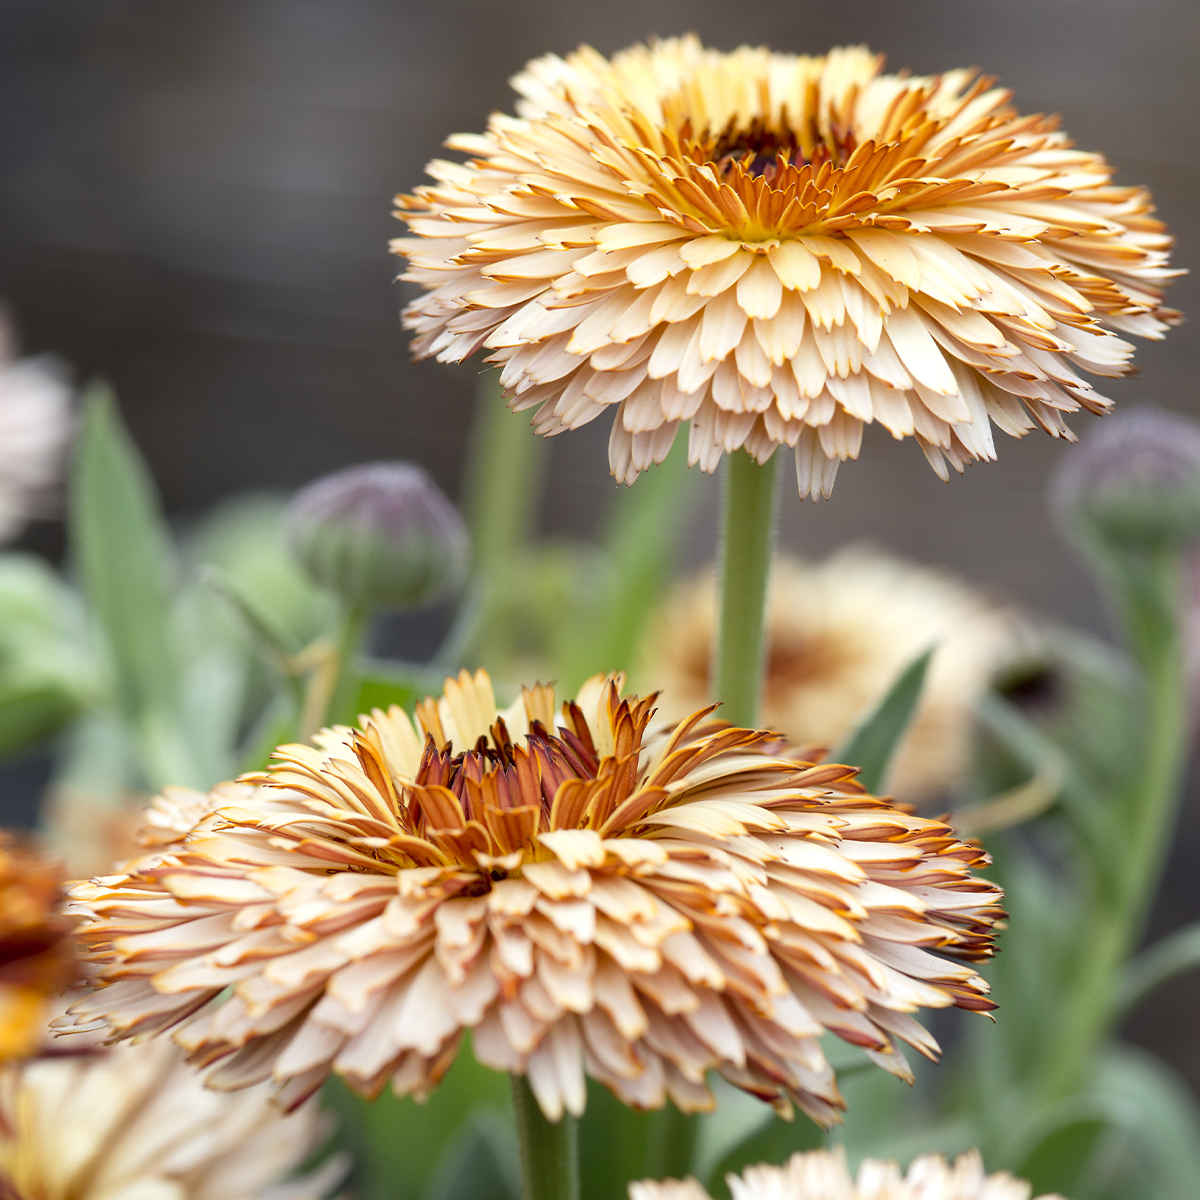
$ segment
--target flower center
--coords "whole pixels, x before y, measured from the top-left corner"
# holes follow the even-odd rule
[[[448,788],[459,800],[468,819],[478,818],[484,802],[482,780],[494,780],[495,796],[486,797],[493,807],[509,809],[527,805],[540,806],[548,813],[559,785],[569,779],[595,779],[599,764],[594,746],[567,729],[554,736],[535,720],[522,745],[514,745],[502,718],[498,718],[488,737],[480,737],[473,749],[452,756],[450,747],[439,754],[430,738],[415,782],[422,785],[438,785]]]
[[[844,166],[858,145],[853,131],[834,129],[823,134],[810,118],[804,130],[793,128],[785,112],[777,126],[760,117],[754,118],[748,127],[736,126],[732,119],[720,134],[700,139],[692,144],[694,162],[711,163],[722,181],[739,174],[773,184],[777,175],[789,168],[799,168],[807,165],[816,168],[828,163],[835,167]]]

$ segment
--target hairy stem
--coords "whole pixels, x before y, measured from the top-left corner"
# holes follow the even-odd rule
[[[520,1153],[522,1200],[579,1200],[579,1177],[576,1120],[567,1114],[556,1123],[550,1122],[542,1112],[525,1076],[513,1075],[512,1081],[514,1113]]]
[[[750,454],[740,451],[728,456],[725,476],[719,556],[720,588],[720,613],[716,647],[714,698],[722,701],[721,716],[737,725],[751,727],[757,720],[764,668],[764,623],[768,580],[776,525],[776,455],[760,466]]]

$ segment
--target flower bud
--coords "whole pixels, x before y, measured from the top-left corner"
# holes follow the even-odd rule
[[[353,467],[319,479],[295,494],[286,514],[288,541],[297,560],[314,584],[338,593],[350,605],[373,609],[407,609],[425,606],[454,593],[465,581],[469,557],[469,539],[458,512],[421,467],[407,462],[382,462]]]
[[[1116,547],[1181,548],[1200,539],[1200,423],[1163,410],[1145,408],[1117,414],[1099,426],[1067,458],[1052,484],[1052,505],[1069,532],[1085,529]]]

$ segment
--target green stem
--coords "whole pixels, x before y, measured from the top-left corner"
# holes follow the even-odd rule
[[[645,1171],[647,1176],[654,1179],[676,1178],[683,1179],[692,1173],[699,1123],[695,1115],[682,1112],[670,1101],[652,1116],[650,1130],[650,1143],[647,1148]]]
[[[566,1113],[557,1123],[550,1122],[542,1112],[525,1076],[513,1075],[512,1080],[513,1107],[520,1154],[522,1189],[522,1200],[579,1200],[579,1176],[576,1120]]]
[[[1043,1071],[1044,1088],[1048,1097],[1064,1096],[1079,1086],[1099,1043],[1110,1034],[1120,1011],[1119,973],[1141,938],[1156,893],[1176,815],[1189,734],[1189,704],[1186,659],[1180,628],[1182,593],[1179,560],[1174,554],[1162,553],[1130,565],[1118,583],[1123,621],[1146,688],[1140,782],[1117,817],[1125,828],[1116,863],[1099,863],[1096,878],[1107,881],[1093,901],[1089,931],[1080,948],[1079,968],[1073,982],[1074,1002],[1066,1007],[1060,1035]]]
[[[716,648],[714,697],[722,702],[721,716],[735,724],[750,728],[757,720],[764,668],[764,623],[768,578],[775,532],[776,486],[776,456],[761,466],[749,454],[740,451],[728,456],[725,476],[719,564],[720,580],[720,617]]]
[[[482,379],[470,436],[465,474],[464,507],[472,540],[473,574],[467,597],[436,661],[449,670],[485,652],[486,662],[467,663],[504,669],[515,652],[516,631],[508,598],[515,574],[521,570],[521,553],[531,539],[539,512],[547,454],[544,439],[533,435],[527,413],[513,414],[505,405],[493,372]]]

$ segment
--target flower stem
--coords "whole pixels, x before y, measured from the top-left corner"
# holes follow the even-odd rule
[[[747,452],[729,454],[725,473],[719,563],[721,586],[719,624],[716,649],[714,698],[722,702],[721,716],[739,726],[752,727],[757,720],[764,665],[764,624],[768,578],[774,540],[776,517],[776,456],[761,465]]]
[[[540,511],[548,452],[543,438],[533,435],[527,414],[513,413],[506,407],[494,371],[482,379],[470,435],[466,464],[464,506],[472,542],[473,566],[468,593],[435,663],[442,670],[452,670],[460,665],[485,666],[501,671],[506,670],[516,649],[511,597],[513,582],[525,565],[521,556],[531,539]]]
[[[696,1115],[683,1112],[669,1101],[653,1115],[645,1169],[646,1176],[657,1179],[672,1178],[683,1179],[692,1173],[699,1123]]]
[[[365,609],[347,606],[343,611],[336,642],[330,646],[327,655],[310,677],[305,693],[299,731],[301,740],[306,741],[324,725],[332,721],[353,720],[355,715],[351,710],[355,699],[356,676],[352,668],[366,630],[369,615]]]
[[[1149,554],[1129,565],[1116,581],[1121,615],[1131,649],[1140,666],[1145,690],[1142,756],[1143,770],[1119,817],[1123,840],[1107,867],[1106,881],[1094,908],[1089,934],[1085,939],[1073,988],[1074,1003],[1068,1007],[1056,1050],[1044,1066],[1044,1091],[1051,1097],[1062,1096],[1080,1086],[1099,1041],[1108,1036],[1119,1013],[1119,972],[1141,938],[1160,878],[1168,842],[1175,822],[1191,723],[1186,658],[1180,626],[1183,596],[1180,564],[1175,554]]]
[[[512,1075],[512,1088],[514,1112],[520,1152],[522,1200],[579,1200],[579,1177],[576,1120],[566,1113],[557,1123],[550,1122],[542,1112],[525,1076]]]

